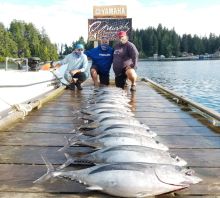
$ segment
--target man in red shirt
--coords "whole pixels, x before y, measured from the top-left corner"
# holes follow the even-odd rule
[[[127,77],[131,82],[131,86],[130,90],[132,91],[136,91],[136,83],[137,75],[135,69],[137,68],[138,56],[139,54],[137,49],[134,44],[129,41],[126,32],[122,31],[121,31],[117,33],[119,43],[117,43],[114,49],[113,60],[113,68],[115,75],[115,82],[116,86],[121,88],[124,89],[126,82]]]

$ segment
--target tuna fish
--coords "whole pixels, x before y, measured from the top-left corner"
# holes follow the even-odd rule
[[[81,113],[85,115],[91,115],[96,116],[102,114],[113,113],[117,113],[121,112],[119,113],[129,116],[134,116],[134,113],[133,113],[129,111],[129,112],[125,110],[112,108],[111,109],[107,109],[103,108],[101,109],[97,109],[92,111],[86,110],[81,110]]]
[[[62,178],[66,178],[77,181],[87,186],[87,189],[92,190],[96,190],[101,191],[114,196],[127,197],[141,197],[158,195],[164,193],[188,187],[192,184],[195,184],[202,181],[199,177],[193,176],[193,171],[188,169],[184,169],[178,166],[170,165],[151,164],[141,163],[119,163],[99,165],[84,169],[81,170],[65,171],[54,170],[52,164],[48,162],[48,160],[44,159],[48,169],[46,174],[37,179],[34,183],[40,183],[54,177]]]
[[[131,108],[132,106],[130,104],[129,105],[127,101],[116,100],[112,100],[108,99],[110,100],[105,99],[107,100],[102,100],[92,101],[88,103],[91,104],[108,104],[117,105],[121,105],[125,107]]]
[[[105,134],[94,137],[89,138],[78,134],[70,138],[67,144],[61,149],[59,150],[65,150],[65,148],[71,145],[83,145],[98,148],[109,147],[123,145],[136,145],[149,147],[161,150],[168,150],[168,147],[162,144],[158,141],[152,138],[140,135],[127,133],[115,133],[111,134]]]
[[[72,111],[72,114],[76,117],[77,117],[81,114],[86,115],[95,115],[103,113],[112,113],[110,112],[114,113],[119,112],[129,115],[127,116],[134,116],[134,115],[129,108],[126,108],[122,106],[118,107],[110,105],[111,106],[107,105],[105,107],[103,106],[99,107],[95,107],[95,108],[91,106],[86,107],[88,108],[83,108],[79,110]]]
[[[124,117],[111,117],[104,119],[99,122],[97,121],[95,121],[91,123],[80,126],[80,129],[94,129],[101,126],[111,126],[116,124],[120,124],[129,125],[134,127],[138,126],[136,127],[144,127],[145,125],[139,122],[137,119],[130,117],[122,118]],[[150,127],[145,126],[148,128]]]
[[[113,94],[109,95],[110,94],[106,94],[98,96],[92,98],[91,100],[93,101],[106,100],[117,100],[130,102],[130,99],[128,97],[117,94]]]
[[[123,123],[113,123],[115,122],[112,123],[108,125],[95,126],[91,126],[87,124],[83,125],[81,125],[78,129],[86,130],[90,130],[92,132],[96,132],[101,133],[100,132],[115,128],[122,128],[127,127],[125,128],[129,127],[130,129],[135,131],[138,130],[150,131],[149,127],[145,125],[136,126],[136,125],[133,126],[129,124]]]
[[[60,166],[60,170],[61,169],[71,164],[92,164],[90,163],[97,164],[108,164],[118,162],[135,162],[150,163],[167,164],[171,164],[180,166],[184,166],[188,163],[186,161],[175,155],[172,155],[168,152],[162,151],[160,150],[147,147],[135,145],[123,145],[121,146],[117,146],[105,148],[77,158],[74,158],[70,153],[66,153],[65,155],[67,159],[67,160],[64,164]]]
[[[92,122],[93,120],[93,122],[96,121],[100,122],[105,119],[108,118],[115,117],[119,117],[123,118],[132,117],[130,116],[129,116],[126,114],[119,112],[112,112],[110,113],[103,113],[95,115],[89,116],[85,116],[81,117],[82,119],[87,120]]]
[[[109,114],[105,114],[97,116],[92,116],[94,117],[93,122],[104,123],[109,120],[115,119],[118,120],[125,120],[125,119],[132,122],[140,124],[138,123],[140,123],[136,118],[129,116],[125,115],[122,113],[107,113]]]
[[[80,132],[87,136],[93,136],[93,137],[98,135],[107,134],[116,134],[120,132],[121,133],[127,133],[140,135],[150,137],[156,137],[157,135],[156,133],[150,130],[147,130],[143,128],[138,128],[126,126],[122,127],[114,128],[112,128],[109,127],[109,129],[103,130],[99,128],[97,128],[94,130],[82,131]],[[76,134],[79,131],[75,131]]]
[[[87,106],[83,109],[92,111],[98,109],[118,109],[120,112],[120,109],[127,111],[131,111],[131,109],[127,107],[122,106],[124,105],[118,104],[111,104],[107,103],[109,104],[103,103],[96,103],[98,104],[89,105],[91,106]]]

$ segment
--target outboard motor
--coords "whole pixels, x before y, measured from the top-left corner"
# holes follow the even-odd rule
[[[29,71],[38,71],[40,67],[39,64],[41,59],[38,57],[32,57],[27,59],[29,60],[28,61]]]

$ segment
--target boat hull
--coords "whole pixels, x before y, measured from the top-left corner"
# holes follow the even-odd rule
[[[62,79],[62,76],[58,73],[60,72],[56,72],[56,77],[52,72],[48,71],[27,72],[21,71],[0,71],[0,114],[11,109],[13,105],[20,104],[28,103],[32,102],[43,95],[55,89],[61,85],[60,80],[59,82],[58,78]]]

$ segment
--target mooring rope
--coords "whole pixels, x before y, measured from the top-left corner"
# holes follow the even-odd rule
[[[23,119],[28,113],[28,112],[32,111],[33,108],[32,107],[30,104],[16,104],[12,106],[18,111],[22,112],[23,114]]]
[[[30,104],[15,104],[13,105],[8,102],[0,97],[0,100],[7,104],[7,105],[11,106],[11,108],[15,109],[15,110],[23,113],[23,120],[24,118],[28,113],[28,112],[32,111],[33,108],[32,107]]]

